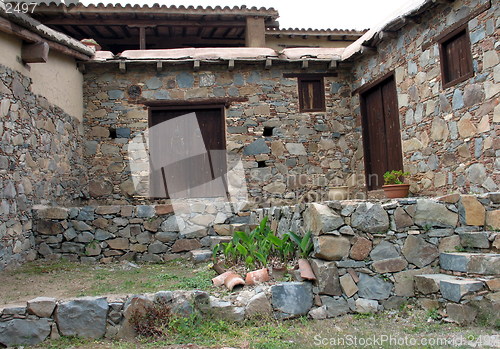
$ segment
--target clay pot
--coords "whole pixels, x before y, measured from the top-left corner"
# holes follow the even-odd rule
[[[317,280],[308,260],[306,259],[299,259],[298,262],[300,275],[302,279],[309,280]]]
[[[349,187],[347,186],[338,186],[334,187],[330,187],[329,189],[328,196],[329,200],[344,200],[348,199],[349,193]]]
[[[213,284],[218,287],[223,285],[226,279],[229,275],[234,274],[234,272],[230,271],[226,271],[228,272],[225,272],[212,279]]]
[[[244,286],[245,284],[245,282],[241,276],[233,272],[227,276],[224,281],[224,285],[231,291],[237,286]]]
[[[245,281],[247,285],[254,285],[259,283],[266,282],[270,280],[269,274],[267,268],[264,268],[257,270],[247,273],[246,276]]]
[[[382,187],[387,198],[403,198],[408,196],[410,184],[396,184],[394,185],[383,185]]]

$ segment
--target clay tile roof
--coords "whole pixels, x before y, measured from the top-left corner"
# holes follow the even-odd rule
[[[360,36],[364,34],[368,29],[361,30],[347,29],[336,29],[338,28],[330,29],[324,29],[302,28],[271,28],[267,30],[266,34],[271,35],[285,34],[286,35],[349,35]]]
[[[119,3],[101,3],[85,5],[81,3],[67,5],[59,2],[48,0],[42,0],[36,10],[36,12],[46,12],[50,10],[64,10],[70,12],[83,12],[90,13],[95,12],[99,13],[108,12],[118,12],[125,13],[129,12],[136,13],[172,14],[180,14],[219,15],[259,16],[265,17],[274,20],[279,17],[278,11],[273,8],[258,7],[236,6],[231,7],[211,6],[181,6],[159,4],[157,3],[140,5],[136,4],[127,4],[123,5]]]

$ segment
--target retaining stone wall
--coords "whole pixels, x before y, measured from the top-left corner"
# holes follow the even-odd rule
[[[499,104],[500,82],[500,62],[498,48],[500,37],[500,7],[492,0],[490,9],[470,20],[468,24],[472,53],[474,76],[449,88],[443,89],[440,65],[439,46],[436,42],[424,50],[424,44],[489,0],[458,0],[451,3],[443,4],[432,10],[432,15],[423,15],[418,23],[410,23],[397,33],[397,38],[382,41],[377,48],[377,54],[366,55],[356,61],[353,70],[353,89],[394,70],[397,88],[404,163],[405,170],[411,173],[411,191],[419,195],[441,195],[454,190],[466,193],[470,192],[479,193],[498,190],[500,179],[500,145],[498,141],[500,129],[500,108]],[[352,110],[360,118],[359,95],[352,97]]]
[[[292,204],[312,195],[308,201],[317,201],[326,199],[328,184],[338,181],[338,185],[351,185],[353,196],[359,188],[352,175],[363,165],[360,159],[359,127],[352,115],[350,107],[350,77],[346,71],[340,70],[337,77],[325,77],[326,112],[308,113],[299,113],[297,78],[284,78],[283,73],[301,73],[297,66],[276,63],[267,71],[260,65],[238,63],[237,69],[231,73],[224,65],[202,65],[199,72],[193,72],[191,65],[169,65],[161,72],[157,72],[155,66],[144,64],[128,64],[126,73],[121,73],[115,64],[94,63],[86,65],[84,92],[86,109],[85,122],[86,135],[85,156],[88,166],[91,193],[99,204],[144,202],[141,197],[137,197],[131,178],[129,159],[133,158],[146,177],[149,167],[145,154],[127,147],[127,143],[148,128],[148,113],[143,104],[129,94],[130,86],[141,87],[140,99],[189,102],[195,99],[244,97],[248,98],[248,102],[233,102],[226,110],[226,143],[229,154],[242,156],[249,194],[256,206]],[[311,66],[312,71],[325,72],[326,65]],[[272,127],[272,136],[263,136],[264,127]],[[110,130],[116,130],[116,138],[111,138]]]
[[[66,204],[84,196],[86,190],[82,154],[80,146],[83,130],[81,123],[58,108],[48,103],[45,98],[35,95],[31,91],[31,79],[0,64],[0,270],[12,264],[20,263],[26,259],[35,259],[36,253],[33,249],[35,244],[32,232],[32,206],[36,204]]]
[[[210,250],[216,243],[230,239],[233,231],[258,224],[264,216],[270,217],[271,228],[281,234],[290,231],[298,232],[311,230],[314,234],[316,257],[328,260],[337,260],[338,266],[366,268],[375,260],[369,253],[384,240],[382,251],[390,254],[391,258],[398,258],[399,271],[424,267],[436,261],[439,251],[454,251],[456,246],[478,248],[486,251],[498,249],[500,238],[497,232],[500,228],[500,193],[491,193],[480,196],[452,194],[438,200],[428,199],[403,199],[379,201],[337,201],[243,211],[233,217],[217,211],[221,209],[220,204],[199,203],[186,208],[175,216],[171,205],[123,205],[73,208],[49,207],[37,207],[36,212],[36,242],[39,255],[48,258],[66,258],[88,262],[108,262],[125,259],[154,262],[180,257],[198,258],[198,250]],[[421,260],[419,256],[406,255],[403,248],[407,244],[412,244],[431,254],[432,258]],[[474,239],[482,239],[479,246],[466,246],[470,232],[478,232]],[[373,271],[384,270],[381,265]],[[211,256],[208,252],[199,258]]]

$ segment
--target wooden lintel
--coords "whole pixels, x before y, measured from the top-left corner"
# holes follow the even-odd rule
[[[334,69],[338,67],[338,61],[336,60],[331,60],[328,64],[328,69],[330,70]]]
[[[200,60],[195,60],[193,64],[193,70],[195,71],[199,71],[200,69]]]
[[[326,73],[284,73],[283,76],[285,78],[312,78],[331,77],[337,77],[339,73],[327,72],[329,73],[324,72]]]
[[[397,32],[391,31],[381,31],[378,36],[380,40],[393,39],[397,37]]]
[[[161,61],[157,61],[159,62],[156,62],[156,66],[157,72],[161,72],[163,69],[163,63]]]
[[[119,62],[119,68],[120,72],[125,73],[126,71],[126,63],[124,62]]]
[[[234,70],[235,64],[235,63],[234,59],[230,59],[228,62],[228,70],[230,71]]]
[[[59,43],[42,38],[41,36],[31,31],[11,22],[4,18],[0,17],[0,31],[8,34],[13,35],[29,43],[34,43],[44,41],[48,44],[50,49],[56,51],[83,61],[89,60],[91,58],[89,56],[69,47]]]
[[[267,70],[271,68],[272,64],[272,62],[271,58],[267,58],[265,64],[265,69],[267,69]]]
[[[225,98],[197,98],[186,100],[154,100],[142,99],[131,101],[130,99],[129,102],[137,104],[141,104],[150,107],[161,107],[174,106],[207,105],[223,105],[229,107],[232,103],[245,102],[249,101],[247,97],[229,97]]]
[[[35,43],[23,43],[21,51],[21,58],[24,63],[46,63],[48,59],[49,47],[47,42],[42,41]]]
[[[309,66],[309,61],[305,59],[303,60],[302,60],[301,64],[301,68],[303,69],[307,69]]]

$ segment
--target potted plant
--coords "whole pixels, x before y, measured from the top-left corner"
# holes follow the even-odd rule
[[[384,174],[384,184],[382,187],[387,198],[403,198],[408,196],[409,190],[410,185],[404,183],[404,177],[409,175],[409,172],[404,172],[401,170],[394,170],[388,171]]]
[[[340,180],[339,178],[338,178],[331,183],[330,183],[328,195],[328,199],[331,200],[344,200],[348,199],[349,193],[349,187],[344,185],[341,185]]]
[[[303,279],[308,280],[316,280],[316,276],[315,276],[311,266],[307,258],[313,250],[312,233],[313,232],[309,231],[302,237],[290,231],[287,233],[290,237],[292,241],[294,241],[297,246],[299,250],[300,258],[298,261],[300,275]]]

